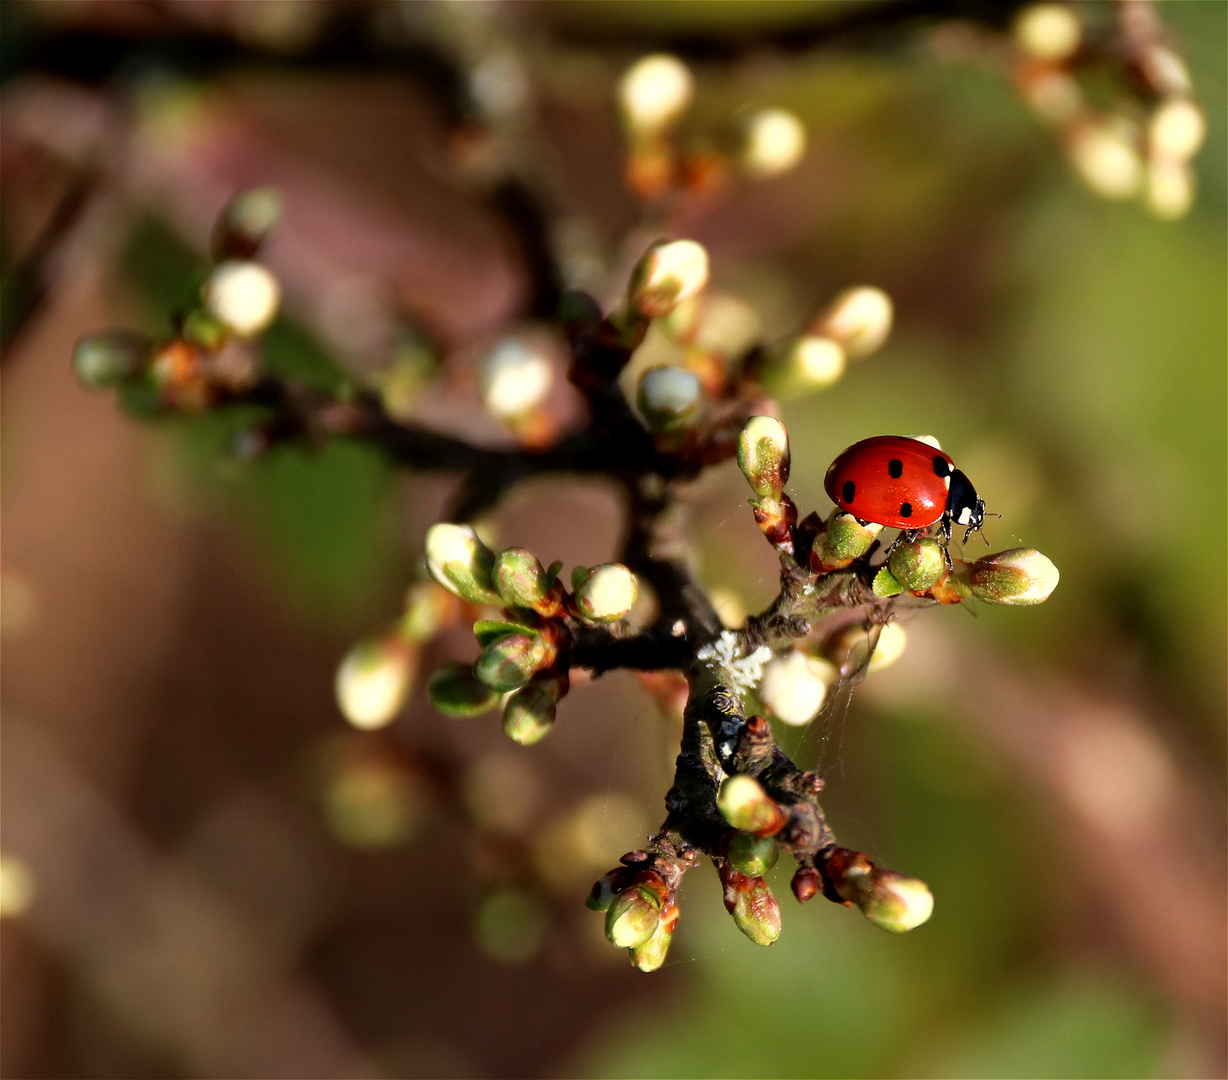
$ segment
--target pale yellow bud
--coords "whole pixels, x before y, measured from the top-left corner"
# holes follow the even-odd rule
[[[413,647],[395,635],[361,641],[349,651],[338,668],[335,679],[335,689],[338,706],[348,722],[359,730],[374,730],[388,725],[405,704],[417,666],[417,652]]]
[[[1158,158],[1181,163],[1186,162],[1196,154],[1202,145],[1206,135],[1206,123],[1203,113],[1193,102],[1183,98],[1175,98],[1165,102],[1154,112],[1149,124],[1149,143],[1152,154]]]
[[[708,255],[703,246],[690,239],[659,243],[651,247],[637,265],[631,279],[630,299],[636,310],[646,318],[661,318],[670,314],[679,303],[699,293],[707,284],[709,272]]]
[[[1068,150],[1072,164],[1087,186],[1098,195],[1110,199],[1127,199],[1138,193],[1143,179],[1143,165],[1136,146],[1123,132],[1096,124],[1085,124],[1076,129],[1071,137]]]
[[[827,695],[828,689],[836,680],[838,673],[834,666],[819,658],[810,656],[799,650],[791,650],[774,658],[765,665],[759,689],[759,697],[776,718],[791,726],[802,726],[813,720],[820,710]]]
[[[487,358],[483,375],[483,399],[486,409],[498,419],[507,421],[519,418],[541,405],[550,391],[554,375],[553,366],[548,358],[518,339],[508,338],[498,343]]]
[[[973,595],[988,602],[1016,606],[1029,606],[1044,602],[1053,592],[1060,579],[1059,571],[1050,559],[1035,549],[1021,548],[991,554],[976,561],[968,571],[968,580]]]
[[[894,933],[904,933],[926,922],[932,914],[934,901],[932,894],[924,882],[890,871],[876,870],[872,877],[872,887],[859,897],[858,903],[866,918],[881,928]]]
[[[1022,9],[1014,23],[1014,36],[1017,43],[1024,52],[1037,59],[1052,61],[1064,60],[1073,54],[1080,45],[1082,29],[1078,18],[1067,6],[1054,3],[1037,3]]]
[[[281,292],[278,280],[267,268],[256,262],[234,260],[221,263],[211,273],[202,290],[205,304],[210,313],[233,332],[241,336],[255,335],[268,327],[277,314]]]
[[[893,321],[893,306],[890,297],[881,289],[869,286],[861,286],[847,290],[839,295],[821,318],[816,328],[819,333],[836,341],[851,359],[863,358],[880,348],[889,335]]]
[[[634,605],[638,597],[638,587],[635,576],[627,567],[617,563],[599,565],[577,588],[575,594],[575,605],[583,619],[593,622],[603,622],[616,621],[628,613]]]
[[[1159,160],[1151,163],[1148,170],[1147,204],[1154,215],[1163,220],[1176,220],[1186,215],[1192,208],[1195,197],[1195,191],[1193,173],[1189,166],[1183,162]]]
[[[801,159],[806,149],[807,135],[804,125],[795,114],[785,109],[774,108],[761,111],[751,117],[747,132],[747,140],[743,153],[743,163],[748,172],[763,179],[791,170]]]
[[[898,622],[893,621],[885,624],[881,627],[877,644],[867,666],[867,672],[872,673],[887,668],[896,662],[904,652],[907,644],[907,635],[904,629]]]
[[[669,54],[654,54],[642,58],[624,73],[619,85],[619,102],[628,126],[632,131],[643,134],[656,132],[670,124],[689,106],[694,93],[694,81],[689,69],[681,60]]]
[[[494,587],[491,575],[494,563],[494,555],[479,538],[472,527],[449,523],[439,523],[429,528],[425,540],[425,551],[428,570],[433,578],[447,590],[472,603],[500,604],[500,599]]]

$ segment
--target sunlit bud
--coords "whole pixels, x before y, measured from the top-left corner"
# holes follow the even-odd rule
[[[757,374],[758,380],[770,392],[781,397],[790,397],[829,387],[841,378],[847,368],[847,358],[844,348],[832,338],[815,333],[808,333],[794,339],[781,351],[767,356]]]
[[[36,881],[33,873],[25,861],[17,856],[2,854],[0,858],[0,917],[7,918],[17,917],[25,913],[34,901],[36,893]]]
[[[654,54],[642,58],[624,73],[619,85],[619,101],[628,126],[635,132],[648,133],[660,130],[679,116],[689,105],[694,93],[693,79],[689,70],[682,61],[668,54]]]
[[[895,577],[887,566],[883,566],[874,577],[872,584],[873,595],[884,598],[892,597],[904,591],[904,587]]]
[[[814,897],[818,892],[821,886],[821,876],[815,868],[801,865],[791,880],[791,889],[799,903],[805,903]]]
[[[701,386],[699,378],[691,372],[679,367],[659,366],[647,370],[640,379],[637,396],[637,405],[649,429],[655,431],[671,431],[684,427],[696,415],[701,399]]]
[[[404,612],[398,627],[399,634],[408,641],[423,642],[435,636],[455,615],[459,608],[456,599],[434,581],[422,581],[410,587],[406,595]]]
[[[554,371],[549,358],[517,338],[509,338],[498,343],[487,358],[483,375],[483,398],[486,409],[499,420],[509,421],[517,419],[541,405],[548,395],[553,381]]]
[[[1141,61],[1141,65],[1145,77],[1158,94],[1164,97],[1186,95],[1190,93],[1192,86],[1189,70],[1184,60],[1169,48],[1154,45],[1144,51]]]
[[[503,729],[506,735],[518,744],[526,746],[535,744],[549,733],[555,722],[558,697],[546,687],[538,684],[529,684],[509,697],[504,709],[503,720]]]
[[[877,523],[861,524],[854,515],[837,510],[828,520],[824,541],[824,553],[833,558],[842,560],[859,558],[870,549],[883,527]]]
[[[493,709],[499,703],[500,695],[480,681],[473,673],[472,666],[457,662],[447,662],[428,679],[426,687],[428,699],[434,708],[445,715],[457,717],[471,717],[480,715]]]
[[[501,693],[518,689],[526,684],[532,677],[549,660],[549,648],[538,633],[525,632],[506,634],[487,644],[474,665],[473,672],[478,679],[493,690]]]
[[[352,726],[361,730],[374,730],[388,725],[404,705],[410,691],[417,666],[417,650],[397,634],[388,634],[381,637],[362,640],[350,649],[342,661],[335,676],[335,692],[338,705],[345,718]]]
[[[256,262],[234,260],[222,263],[213,270],[202,289],[206,309],[233,332],[241,336],[255,335],[269,326],[277,314],[281,293],[279,281],[266,267]]]
[[[807,139],[806,129],[799,118],[793,113],[785,109],[773,108],[760,111],[752,116],[748,124],[747,139],[743,152],[743,165],[751,174],[761,177],[769,177],[785,172],[797,165],[805,152]]]
[[[881,289],[870,286],[861,286],[847,290],[839,295],[815,325],[814,331],[833,340],[841,346],[850,359],[859,359],[869,355],[881,347],[889,335],[893,322],[893,305],[889,296]]]
[[[739,466],[755,494],[761,498],[779,499],[788,480],[791,460],[787,431],[782,423],[772,416],[752,416],[739,434],[737,456]]]
[[[1015,21],[1013,32],[1016,42],[1025,53],[1038,59],[1053,61],[1063,60],[1070,56],[1078,49],[1081,38],[1081,25],[1076,15],[1064,5],[1053,3],[1036,3],[1028,6],[1021,10]]]
[[[651,972],[660,968],[665,961],[679,917],[679,910],[676,904],[665,905],[651,937],[645,942],[632,948],[630,952],[632,963],[640,971]]]
[[[661,913],[661,900],[653,890],[642,886],[633,886],[619,894],[613,901],[607,912],[606,935],[609,941],[617,947],[634,948],[643,944],[651,938],[659,922]]]
[[[653,319],[665,317],[681,302],[699,293],[706,285],[709,273],[707,252],[703,246],[690,240],[655,243],[642,258],[632,273],[629,295],[632,306],[644,317]]]
[[[926,922],[933,912],[933,896],[924,882],[892,871],[875,868],[871,874],[858,880],[856,902],[867,919],[882,929],[895,933],[904,933]]]
[[[492,577],[494,555],[479,538],[472,527],[448,523],[440,523],[432,526],[425,536],[425,551],[428,570],[433,578],[446,589],[470,603],[487,604],[500,604],[500,599],[494,588]]]
[[[758,692],[760,698],[775,717],[788,725],[799,726],[809,723],[818,713],[826,697],[829,686],[835,681],[838,674],[833,666],[825,661],[795,649],[775,657],[765,665]]]
[[[731,866],[740,873],[749,877],[761,877],[775,866],[779,857],[779,846],[775,840],[769,837],[757,837],[749,833],[740,832],[730,841],[727,852],[727,858]]]
[[[1186,215],[1193,206],[1195,195],[1194,178],[1192,169],[1184,162],[1160,159],[1150,163],[1148,169],[1147,203],[1152,212],[1162,220],[1176,220]]]
[[[1136,146],[1124,133],[1104,125],[1088,123],[1077,127],[1071,135],[1068,150],[1073,166],[1090,189],[1105,198],[1114,199],[1130,198],[1137,193],[1142,182],[1143,172],[1142,163]]]
[[[1035,549],[1019,548],[992,554],[977,560],[968,571],[969,585],[974,596],[991,603],[1022,606],[1041,604],[1051,595],[1059,581],[1059,571],[1050,559]]]
[[[586,906],[591,910],[602,912],[607,911],[617,896],[624,891],[634,876],[634,872],[625,866],[619,866],[605,874],[595,882],[586,901]]]
[[[773,944],[781,933],[781,918],[779,905],[771,890],[761,877],[744,875],[726,865],[721,871],[721,878],[724,889],[724,903],[739,929],[755,944],[766,946]]]
[[[503,601],[511,607],[530,607],[542,599],[548,591],[551,583],[545,570],[533,553],[523,548],[508,548],[498,554],[494,560],[493,577],[495,587]]]
[[[717,806],[725,820],[733,827],[761,837],[772,836],[782,828],[786,819],[784,812],[767,794],[757,780],[746,774],[738,774],[727,777],[721,784],[717,798]]]
[[[889,571],[904,588],[913,591],[922,591],[937,583],[945,573],[946,563],[942,547],[937,540],[926,537],[909,543],[899,544],[892,553],[888,562]]]
[[[634,605],[638,597],[638,587],[635,576],[627,567],[617,563],[611,563],[592,568],[591,572],[577,587],[575,593],[575,606],[581,618],[591,622],[613,622],[625,616]]]
[[[122,331],[113,331],[106,333],[86,336],[79,340],[73,351],[72,364],[77,377],[88,387],[98,389],[113,386],[142,372],[150,362],[153,343],[139,335]]]
[[[891,666],[902,656],[907,644],[907,635],[904,629],[898,622],[893,621],[882,625],[875,650],[868,663],[867,672],[873,673]]]
[[[213,238],[213,251],[215,258],[233,258],[248,259],[253,256],[276,224],[281,214],[282,204],[280,196],[275,189],[268,187],[257,187],[240,192],[226,205],[218,219]]]
[[[1180,162],[1187,161],[1194,156],[1202,145],[1206,134],[1206,122],[1202,112],[1193,102],[1184,98],[1176,98],[1165,102],[1154,112],[1149,124],[1149,145],[1154,156]]]

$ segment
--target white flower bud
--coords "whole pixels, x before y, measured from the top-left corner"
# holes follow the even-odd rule
[[[678,117],[691,102],[694,91],[693,78],[687,66],[676,57],[666,54],[655,54],[642,58],[624,73],[619,85],[619,103],[631,131],[647,134],[659,131]]]
[[[264,266],[256,262],[232,260],[219,264],[210,275],[201,291],[208,311],[233,332],[241,336],[255,335],[268,327],[276,316],[280,301],[280,286],[276,277]]]
[[[498,343],[487,358],[483,375],[483,398],[486,409],[495,417],[505,421],[517,419],[540,405],[548,395],[553,381],[554,371],[549,359],[520,340],[510,337]]]
[[[491,575],[495,556],[479,538],[472,527],[448,523],[439,523],[429,528],[425,540],[425,551],[428,570],[433,578],[447,590],[472,603],[500,604],[500,599],[494,587]]]
[[[798,650],[792,650],[774,658],[765,665],[758,696],[777,719],[791,726],[802,726],[813,720],[823,705],[830,685],[835,682],[838,674],[833,665]]]
[[[389,724],[404,705],[415,673],[417,654],[414,648],[394,634],[383,637],[361,641],[349,651],[338,668],[335,680],[336,697],[340,710],[351,725],[361,730],[375,730]]]
[[[746,144],[743,154],[743,164],[751,174],[761,177],[769,177],[788,171],[800,161],[806,149],[807,135],[804,125],[795,114],[785,109],[774,108],[760,111],[751,117],[748,127]]]
[[[926,922],[933,912],[933,897],[925,882],[890,871],[876,870],[872,876],[873,887],[857,901],[866,918],[881,928],[894,933],[904,933]]]
[[[737,456],[739,466],[755,494],[761,498],[779,499],[788,480],[791,461],[787,431],[782,423],[774,417],[759,415],[750,418],[739,434]]]
[[[1060,579],[1059,571],[1050,559],[1035,549],[1021,548],[991,554],[976,561],[968,571],[969,584],[973,595],[993,603],[1016,606],[1027,606],[1042,603],[1051,595]]]
[[[1175,98],[1165,102],[1154,112],[1149,124],[1149,143],[1152,154],[1156,157],[1175,162],[1185,162],[1194,156],[1203,144],[1206,132],[1206,122],[1202,112],[1193,102],[1183,98]]]
[[[845,372],[847,364],[846,352],[840,344],[828,337],[812,334],[807,334],[796,339],[787,353],[780,372],[780,378],[775,380],[784,392],[793,391],[797,392],[824,389],[838,381]]]
[[[646,371],[640,380],[637,396],[637,405],[649,428],[656,431],[670,430],[684,426],[696,414],[701,398],[701,384],[696,374],[682,368],[669,366],[657,366]]]
[[[627,567],[617,563],[611,563],[596,567],[578,586],[575,593],[575,605],[583,619],[594,622],[610,622],[621,618],[629,612],[638,598],[638,586],[634,575]]]
[[[1098,195],[1110,199],[1124,199],[1132,197],[1139,191],[1143,176],[1142,162],[1134,143],[1123,133],[1107,126],[1089,123],[1079,126],[1071,136],[1068,150],[1072,164],[1087,186]]]
[[[1147,203],[1151,211],[1161,220],[1176,220],[1186,215],[1193,206],[1195,195],[1194,179],[1191,168],[1185,162],[1161,159],[1150,163],[1148,169]]]
[[[851,359],[860,359],[879,349],[888,337],[893,323],[893,306],[890,297],[881,289],[869,286],[860,286],[845,291],[835,299],[816,327],[818,333],[832,339],[841,346]]]
[[[1014,23],[1014,37],[1020,48],[1028,55],[1040,60],[1057,61],[1066,59],[1078,49],[1082,34],[1081,25],[1076,15],[1066,6],[1054,3],[1036,3],[1022,9]]]
[[[896,662],[904,652],[907,644],[907,635],[904,629],[898,622],[893,621],[884,624],[881,628],[876,648],[867,665],[867,673],[872,673],[887,668]]]
[[[630,296],[632,304],[639,313],[648,318],[661,318],[669,315],[680,302],[699,293],[707,284],[709,272],[707,252],[703,246],[690,239],[654,244],[640,261],[632,274]]]

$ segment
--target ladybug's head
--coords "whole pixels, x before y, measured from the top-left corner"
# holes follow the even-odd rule
[[[981,530],[985,517],[984,500],[980,498],[971,483],[963,472],[957,469],[951,474],[947,505],[947,512],[954,523],[966,527],[964,539],[965,544],[973,532]]]

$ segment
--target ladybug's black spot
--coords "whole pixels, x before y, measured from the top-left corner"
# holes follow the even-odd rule
[[[845,503],[852,503],[854,499],[856,489],[855,484],[852,480],[848,480],[843,484],[842,491],[842,498]]]
[[[888,471],[890,476],[897,479],[902,476],[903,468],[903,464],[901,460],[892,458],[888,464]]]
[[[945,477],[949,475],[953,468],[946,459],[936,454],[933,460],[933,467],[936,474],[941,477]]]
[[[903,502],[900,507],[900,515],[905,518],[911,517],[913,510],[912,504],[908,502]]]

